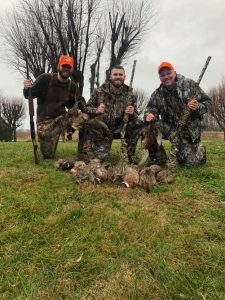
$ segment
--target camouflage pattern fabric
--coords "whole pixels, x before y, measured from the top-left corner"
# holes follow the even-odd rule
[[[206,163],[206,150],[204,145],[200,143],[200,137],[194,142],[191,140],[189,132],[186,126],[182,132],[175,145],[177,149],[176,157],[178,162],[182,165],[187,166],[197,166]],[[152,153],[150,148],[149,151],[149,155],[152,162],[160,164],[166,163],[166,153],[164,148],[161,144],[161,146],[157,152],[152,151]],[[169,141],[172,130],[164,123],[160,121],[156,123],[157,129],[161,132],[164,139]]]
[[[93,150],[96,157],[103,161],[108,160],[109,156],[109,152],[111,148],[112,141],[115,135],[120,136],[120,133],[123,126],[123,120],[125,109],[127,105],[127,98],[129,90],[128,86],[124,84],[120,90],[116,93],[109,83],[105,83],[99,88],[95,89],[91,98],[87,104],[87,110],[90,116],[93,117],[99,116],[96,112],[97,107],[102,103],[105,105],[105,111],[103,115],[101,115],[101,119],[107,126],[112,134],[112,138],[108,139],[103,136],[93,137]],[[135,109],[133,116],[129,116],[128,124],[126,129],[125,138],[127,145],[128,157],[131,161],[135,153],[136,145],[140,135],[140,131],[143,126],[143,122],[138,118],[138,114],[136,106],[136,98],[132,94],[131,100],[131,104]]]
[[[77,113],[77,109],[76,108],[72,108],[66,113],[55,118],[46,120],[45,121],[37,122],[37,130],[38,140],[40,144],[40,146],[41,152],[44,158],[54,158],[59,138],[62,133],[68,125],[69,124],[71,124],[72,120]]]
[[[180,135],[177,141],[176,146],[178,150],[177,159],[180,164],[188,166],[196,166],[205,162],[206,160],[206,155],[204,146],[200,146],[201,128],[201,121],[203,116],[207,111],[210,104],[211,100],[197,84],[196,82],[181,75],[177,73],[177,79],[176,86],[173,90],[169,91],[161,84],[159,88],[152,94],[145,112],[145,116],[150,113],[154,114],[156,118],[156,127],[162,134],[163,139],[171,140],[180,119],[186,107],[189,100],[195,95],[195,99],[199,102],[199,106],[196,111],[192,111],[186,123],[181,130]],[[152,158],[156,157],[158,159],[160,153],[151,153]],[[165,151],[163,151],[162,158],[165,159]],[[150,148],[148,152],[152,152]]]
[[[61,134],[65,128],[65,122],[64,117],[60,116],[54,119],[51,119],[40,122],[37,123],[37,130],[38,140],[40,144],[40,149],[42,154],[44,158],[54,158],[59,138]]]
[[[201,165],[205,163],[206,163],[206,150],[205,145],[197,143],[191,143],[187,140],[184,138],[180,138],[179,143],[177,145],[178,152],[177,153],[177,159],[180,164],[186,166],[191,166],[193,167]]]

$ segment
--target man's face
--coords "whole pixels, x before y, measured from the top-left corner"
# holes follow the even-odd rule
[[[113,86],[117,87],[117,88],[122,86],[125,80],[125,71],[122,69],[112,69],[110,75],[110,80],[113,85]]]
[[[63,79],[68,79],[70,76],[72,72],[72,69],[70,65],[68,65],[64,64],[64,65],[59,66],[58,71],[60,75]]]
[[[175,71],[168,68],[162,68],[159,73],[159,77],[161,81],[161,82],[165,87],[170,88],[174,86],[176,81],[176,73]]]

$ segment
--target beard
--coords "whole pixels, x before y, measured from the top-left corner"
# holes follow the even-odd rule
[[[111,80],[112,85],[116,88],[118,88],[122,86],[124,82],[124,80],[117,79],[115,80]]]
[[[71,71],[69,70],[59,70],[59,73],[62,79],[68,79],[70,76],[71,75]]]

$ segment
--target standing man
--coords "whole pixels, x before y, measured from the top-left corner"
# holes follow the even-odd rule
[[[125,78],[125,71],[123,67],[118,65],[111,69],[109,82],[105,82],[102,86],[94,90],[93,94],[87,105],[87,110],[91,118],[98,117],[107,125],[112,135],[111,139],[103,137],[93,138],[93,149],[96,158],[98,158],[102,161],[107,161],[109,158],[109,151],[110,151],[113,138],[119,138],[121,130],[123,126],[123,119],[125,113],[129,115],[128,123],[126,129],[125,138],[127,145],[127,151],[129,163],[134,163],[134,156],[137,142],[139,137],[140,131],[143,126],[143,122],[138,118],[138,114],[136,106],[136,99],[132,93],[131,103],[127,103],[129,88],[128,86],[124,84]]]
[[[201,130],[201,121],[203,116],[207,111],[210,104],[211,100],[198,85],[196,82],[181,75],[176,73],[171,63],[167,62],[163,62],[158,66],[158,71],[161,84],[152,94],[146,109],[144,119],[147,122],[154,122],[163,139],[172,140],[172,136],[176,130],[178,123],[186,108],[188,107],[190,111],[190,115],[186,123],[182,128],[176,144],[177,152],[176,156],[179,163],[186,166],[197,166],[206,162],[206,150],[204,145],[200,144]],[[166,153],[162,145],[156,152],[149,148],[149,155],[151,160],[157,162],[165,163],[167,158]]]
[[[58,72],[50,74],[41,74],[32,85],[30,80],[24,80],[24,97],[28,100],[29,88],[33,98],[37,98],[37,133],[41,151],[44,158],[54,158],[58,142],[60,135],[66,127],[73,115],[78,113],[77,109],[73,108],[76,101],[77,87],[75,83],[69,79],[74,66],[73,57],[62,55],[59,60],[58,65]],[[65,108],[69,109],[67,114]]]

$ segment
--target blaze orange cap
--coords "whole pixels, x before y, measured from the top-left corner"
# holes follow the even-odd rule
[[[160,70],[163,68],[169,68],[170,70],[174,70],[174,68],[172,64],[168,62],[162,62],[158,67],[158,73],[160,73]]]
[[[60,56],[58,64],[58,66],[67,65],[71,66],[72,69],[74,66],[74,62],[72,57],[64,55],[63,55],[61,56]]]

